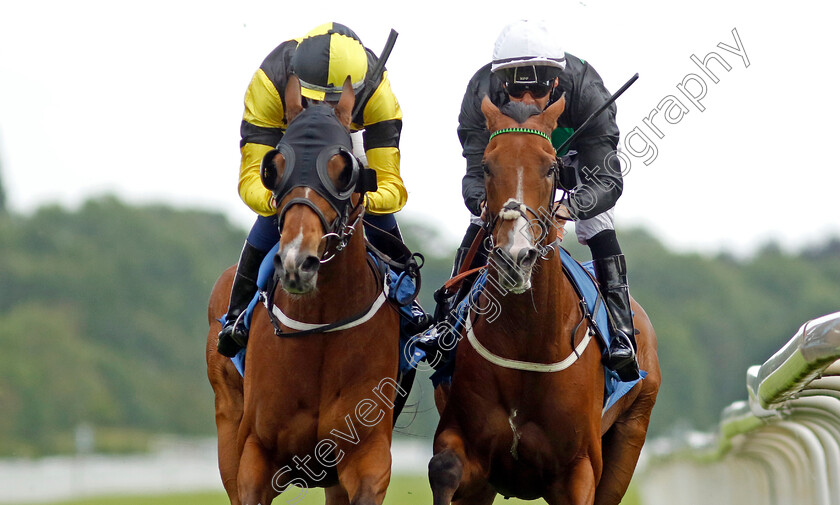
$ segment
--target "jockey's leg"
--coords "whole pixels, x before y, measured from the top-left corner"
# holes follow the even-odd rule
[[[434,326],[427,331],[417,343],[427,354],[431,362],[443,364],[445,360],[432,360],[439,352],[446,356],[446,350],[440,348],[439,339],[446,329],[452,328],[456,317],[456,306],[470,293],[471,285],[470,281],[465,281],[457,292],[452,294],[446,292],[442,287],[435,291],[434,296],[436,303],[434,314]],[[483,245],[479,246],[470,264],[462,268],[472,244],[481,228],[481,220],[473,216],[473,220],[468,227],[460,245],[456,251],[450,278],[455,276],[463,269],[464,271],[484,266],[487,261],[487,252]]]
[[[373,247],[390,257],[399,261],[405,255],[405,250],[398,245],[405,243],[394,215],[390,214],[374,215],[366,214],[363,221],[366,237]],[[414,300],[411,305],[412,319],[405,324],[405,334],[413,335],[426,329],[432,322],[432,318],[427,314],[418,301]],[[401,273],[400,269],[394,269],[397,274]]]
[[[625,258],[621,251],[613,225],[613,208],[590,219],[580,221],[576,223],[576,231],[579,241],[590,248],[597,278],[608,309],[608,318],[612,339],[604,357],[604,362],[606,366],[617,373],[622,381],[631,381],[639,378],[639,369],[636,357],[635,329],[631,310]]]
[[[228,311],[225,317],[225,323],[219,335],[217,348],[220,353],[229,357],[235,356],[239,350],[247,345],[248,337],[248,329],[244,321],[240,321],[240,316],[245,311],[257,292],[257,279],[260,266],[267,253],[279,241],[279,233],[276,216],[267,217],[259,216],[254,224],[241,252],[232,286]]]
[[[435,314],[435,322],[440,322],[451,316],[452,310],[457,304],[469,292],[469,287],[460,289],[454,296],[445,297],[442,287],[435,292],[435,299],[437,303]],[[479,224],[471,222],[467,229],[460,245],[456,251],[450,278],[454,277],[462,270],[463,264],[467,256],[471,246],[481,228]],[[466,265],[466,270],[482,266],[486,263],[486,251],[481,247],[477,251],[470,265]]]

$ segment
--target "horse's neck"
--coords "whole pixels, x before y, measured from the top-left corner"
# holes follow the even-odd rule
[[[540,343],[531,341],[539,335],[545,336],[547,345],[556,346],[557,339],[551,337],[577,324],[577,297],[563,272],[559,255],[554,254],[547,259],[539,261],[531,277],[531,288],[524,293],[516,294],[506,292],[493,280],[488,280],[488,295],[493,297],[498,304],[498,321],[501,333],[507,336],[520,335],[529,339],[531,345]],[[559,339],[565,342],[569,339]]]
[[[342,293],[348,297],[365,294],[368,290],[375,289],[374,277],[368,262],[363,232],[359,229],[349,241],[346,248],[339,252],[330,260],[322,265],[319,274],[316,291],[325,293],[330,292]]]

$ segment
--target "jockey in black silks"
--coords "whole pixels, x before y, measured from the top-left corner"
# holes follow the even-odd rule
[[[461,268],[470,246],[484,223],[482,219],[485,193],[482,159],[490,137],[480,103],[485,96],[504,111],[504,104],[515,101],[534,105],[537,113],[565,95],[566,107],[550,137],[556,149],[579,128],[567,152],[559,152],[566,170],[560,177],[560,186],[570,196],[563,202],[576,222],[575,227],[579,242],[589,247],[598,281],[608,309],[610,330],[613,337],[610,347],[604,351],[604,364],[617,373],[623,382],[639,379],[634,328],[630,304],[626,262],[614,229],[614,206],[623,189],[621,170],[616,152],[620,133],[615,120],[616,108],[614,103],[588,121],[611,97],[599,75],[590,64],[562,50],[546,23],[521,20],[510,24],[503,29],[495,44],[492,62],[479,69],[468,83],[459,118],[458,134],[467,163],[467,170],[462,183],[463,198],[473,217],[456,255],[452,275],[487,264],[487,251],[481,246],[471,264]],[[442,300],[440,289],[436,294],[437,306],[435,317],[438,323],[454,315],[454,307],[468,290],[462,289],[458,295]],[[434,351],[439,329],[432,327],[419,342]]]

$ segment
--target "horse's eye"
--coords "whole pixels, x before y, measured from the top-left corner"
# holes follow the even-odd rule
[[[547,171],[545,177],[548,178],[552,177],[558,169],[558,166],[556,162],[554,162],[549,166]]]
[[[344,164],[343,167],[335,178],[335,187],[340,194],[350,190],[355,183],[354,176],[354,166],[349,154],[350,153],[339,153],[332,158]]]
[[[490,171],[489,166],[486,162],[482,161],[481,167],[485,175],[490,175]]]

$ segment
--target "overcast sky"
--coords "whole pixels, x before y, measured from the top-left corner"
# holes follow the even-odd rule
[[[459,192],[465,165],[455,131],[462,94],[471,75],[490,59],[495,38],[506,22],[523,16],[516,7],[542,8],[529,16],[550,19],[567,51],[592,63],[612,92],[638,71],[640,78],[618,101],[618,120],[630,164],[617,210],[617,229],[643,224],[668,245],[679,250],[746,252],[774,237],[793,244],[814,244],[830,233],[840,234],[837,205],[840,177],[837,156],[838,12],[835,2],[643,2],[563,1],[523,4],[512,2],[424,2],[148,1],[3,1],[0,5],[0,172],[12,210],[25,214],[48,202],[74,207],[89,197],[112,192],[131,202],[157,202],[222,211],[245,230],[255,216],[238,198],[239,132],[244,91],[261,61],[276,45],[328,20],[348,25],[378,54],[392,27],[400,33],[387,67],[404,115],[402,169],[410,200],[400,216],[433,224],[454,241],[459,239],[469,219]],[[692,62],[692,55],[701,60],[715,51],[730,69],[710,59],[707,68],[718,82]]]

